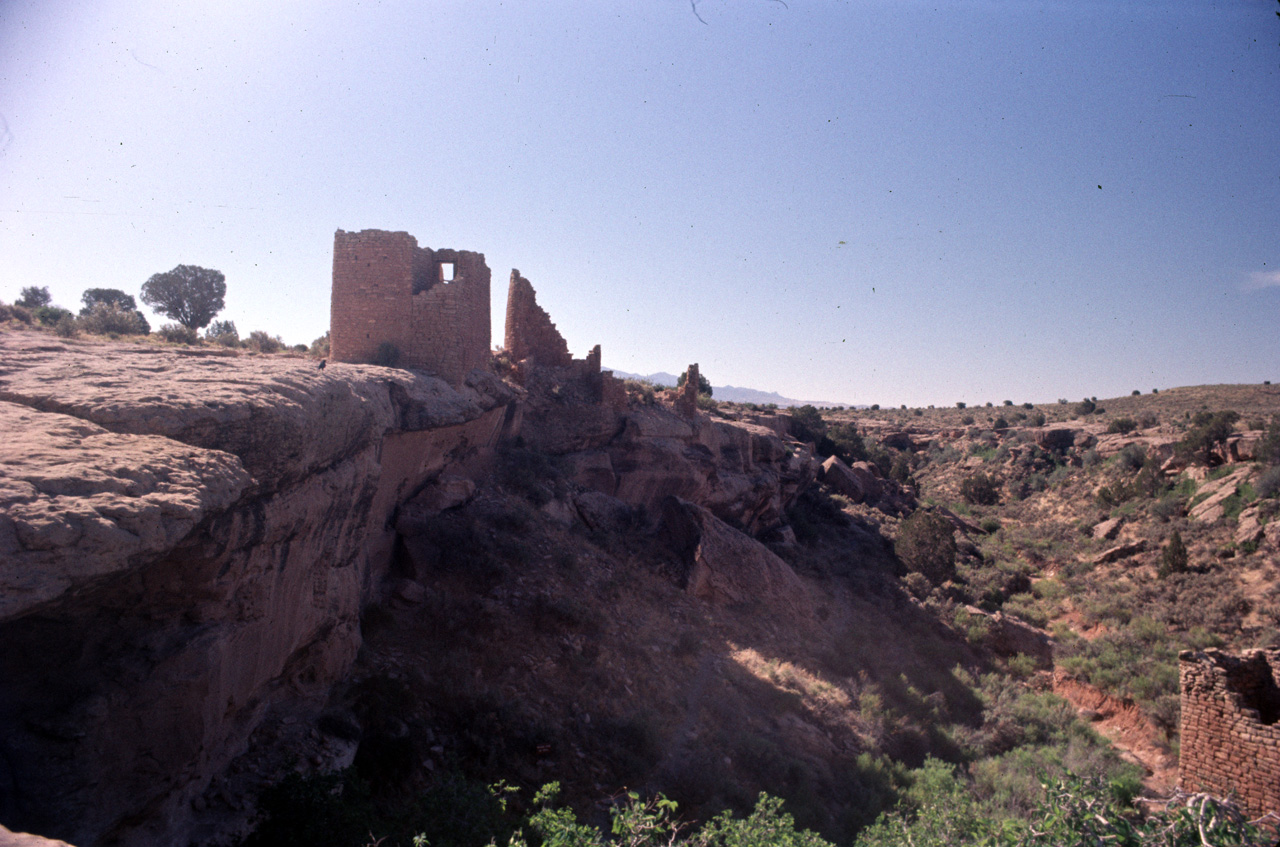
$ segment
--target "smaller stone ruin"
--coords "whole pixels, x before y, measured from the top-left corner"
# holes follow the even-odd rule
[[[1179,788],[1189,792],[1203,792],[1236,800],[1252,818],[1280,811],[1280,650],[1253,650],[1237,656],[1214,650],[1180,652],[1181,714]]]
[[[568,367],[572,361],[567,344],[546,312],[537,304],[535,292],[530,282],[514,268],[511,273],[508,294],[505,329],[505,350],[512,362],[530,360],[537,365],[553,367]]]
[[[529,280],[513,268],[510,278],[505,325],[504,351],[516,369],[516,379],[528,386],[535,370],[540,372],[540,382],[559,383],[562,391],[566,383],[573,383],[580,400],[616,409],[626,409],[625,387],[610,372],[601,370],[601,348],[597,344],[584,359],[572,359],[566,342],[547,313],[536,303],[536,293]]]
[[[678,391],[674,402],[675,410],[683,417],[690,418],[697,417],[697,400],[701,382],[699,366],[696,362],[689,365],[685,375],[685,381]]]

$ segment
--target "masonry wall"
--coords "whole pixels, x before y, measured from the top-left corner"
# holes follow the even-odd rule
[[[407,233],[372,230],[349,232],[339,230],[335,233],[330,332],[331,358],[339,362],[372,363],[377,359],[379,347],[383,342],[390,342],[402,351],[408,348],[412,332],[409,305],[412,296],[414,259],[417,248],[416,240]]]
[[[481,253],[457,250],[421,248],[409,233],[374,230],[351,232],[337,231],[335,235],[330,334],[331,356],[336,362],[377,363],[383,343],[393,344],[399,353],[398,366],[427,371],[457,386],[469,371],[488,362],[490,338],[490,272]],[[446,279],[445,266],[453,266],[452,279]]]
[[[504,348],[511,361],[518,363],[530,358],[537,365],[549,367],[568,367],[572,359],[566,342],[545,310],[537,305],[535,292],[530,282],[521,276],[518,270],[513,269],[510,277],[505,324]]]
[[[1280,650],[1254,650],[1237,657],[1214,649],[1201,652],[1185,651],[1180,654],[1181,714],[1179,787],[1190,792],[1206,791],[1217,796],[1232,796],[1254,817],[1280,810]]]

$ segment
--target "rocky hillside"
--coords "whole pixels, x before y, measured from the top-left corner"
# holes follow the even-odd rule
[[[252,809],[252,793],[287,770],[304,745],[312,768],[349,764],[354,750],[342,732],[316,733],[315,720],[350,674],[362,644],[361,614],[386,600],[421,603],[451,567],[496,590],[511,567],[510,509],[492,507],[495,448],[507,444],[501,478],[540,507],[537,520],[609,534],[664,508],[680,583],[708,602],[726,603],[764,593],[800,595],[802,589],[790,567],[742,530],[779,529],[785,509],[816,474],[816,462],[766,428],[718,423],[659,407],[611,408],[575,400],[566,419],[562,408],[579,382],[574,374],[545,374],[534,395],[477,370],[460,390],[411,371],[334,364],[323,370],[306,358],[225,355],[209,349],[59,340],[34,332],[0,333],[0,413],[11,436],[0,450],[0,630],[5,648],[0,821],[84,844],[172,842],[217,833]],[[438,517],[475,499],[479,520]],[[269,769],[257,781],[237,779],[247,760]],[[477,528],[496,514],[499,522],[480,537]],[[564,474],[541,467],[553,453]],[[543,597],[560,605],[573,591]]]
[[[1254,646],[1277,630],[1275,510],[1267,464],[1256,462],[1280,402],[1269,387],[1188,389],[1094,403],[977,409],[772,412],[619,382],[574,366],[473,373],[460,390],[412,371],[183,347],[68,340],[10,330],[0,335],[0,586],[0,824],[80,844],[225,843],[404,843],[421,831],[436,845],[486,843],[504,824],[484,785],[500,780],[532,788],[554,779],[589,821],[625,789],[672,795],[689,818],[750,808],[760,790],[783,796],[799,824],[846,844],[880,813],[916,796],[939,760],[955,765],[975,799],[999,816],[1031,813],[1045,772],[1100,776],[1122,797],[1170,789],[1177,729],[1176,650],[1189,645]],[[1227,407],[1242,416],[1199,454],[1179,447]],[[1188,560],[1171,571],[1164,555],[1177,528]]]

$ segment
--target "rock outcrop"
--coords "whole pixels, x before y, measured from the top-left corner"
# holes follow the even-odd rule
[[[680,413],[660,404],[620,407],[594,400],[586,379],[569,374],[563,379],[556,378],[564,369],[533,369],[525,378],[529,394],[524,410],[520,434],[529,448],[557,456],[571,481],[655,514],[667,496],[677,496],[707,508],[722,521],[755,536],[785,524],[785,510],[805,486],[815,481],[820,466],[806,447],[784,441],[772,427],[713,418],[695,409]]]
[[[46,335],[0,332],[0,424],[8,436],[0,447],[0,686],[0,824],[88,845],[186,843],[211,783],[246,746],[253,731],[274,716],[316,708],[353,661],[360,643],[359,611],[381,589],[394,537],[389,523],[397,506],[446,471],[478,464],[499,439],[516,393],[497,380],[474,370],[459,389],[415,372],[334,363],[322,371],[306,359],[217,355],[208,350],[50,340]]]
[[[706,509],[676,497],[668,497],[662,505],[661,533],[667,544],[677,553],[686,569],[684,576],[685,588],[693,595],[715,604],[747,603],[767,597],[798,612],[803,608],[804,587],[790,566],[758,541],[726,525]]]
[[[1224,477],[1204,483],[1197,491],[1198,502],[1194,503],[1189,512],[1189,516],[1192,520],[1209,523],[1219,520],[1225,515],[1224,501],[1236,493],[1237,487],[1248,480],[1253,473],[1252,466],[1243,466],[1232,471]]]

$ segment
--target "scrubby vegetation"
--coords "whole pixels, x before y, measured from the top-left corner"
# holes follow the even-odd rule
[[[1076,403],[822,410],[740,406],[700,397],[699,406],[724,418],[789,414],[790,456],[838,457],[881,489],[880,499],[815,484],[788,504],[786,525],[762,536],[823,601],[810,621],[759,596],[711,612],[686,594],[690,568],[672,541],[654,538],[653,516],[630,510],[589,522],[565,513],[572,473],[561,460],[517,442],[498,455],[492,486],[396,549],[397,573],[430,585],[419,607],[376,606],[364,611],[363,676],[337,698],[331,728],[355,722],[359,753],[347,772],[289,779],[261,797],[259,828],[246,844],[411,844],[418,834],[432,844],[588,844],[665,842],[677,830],[688,843],[739,844],[1189,844],[1201,825],[1226,843],[1255,844],[1238,813],[1208,802],[1147,815],[1133,801],[1150,787],[1056,690],[1051,668],[1111,696],[1130,698],[1176,748],[1178,727],[1178,650],[1280,645],[1280,577],[1264,531],[1280,517],[1280,416],[1273,396],[1179,389]],[[26,305],[0,306],[0,322],[69,334],[144,336],[150,329],[124,293],[91,288],[78,317],[25,290]],[[212,320],[201,337],[191,325],[166,324],[151,339],[270,354],[288,350],[281,339],[258,329],[242,339],[233,321]],[[996,614],[1053,634],[1052,660],[1002,648]],[[638,407],[670,402],[668,393],[642,381],[626,381],[627,395]],[[560,778],[565,807],[529,794],[552,777]],[[499,778],[523,787],[520,794],[487,790]],[[385,344],[378,361],[394,367],[400,351]],[[327,357],[327,334],[305,351]]]

